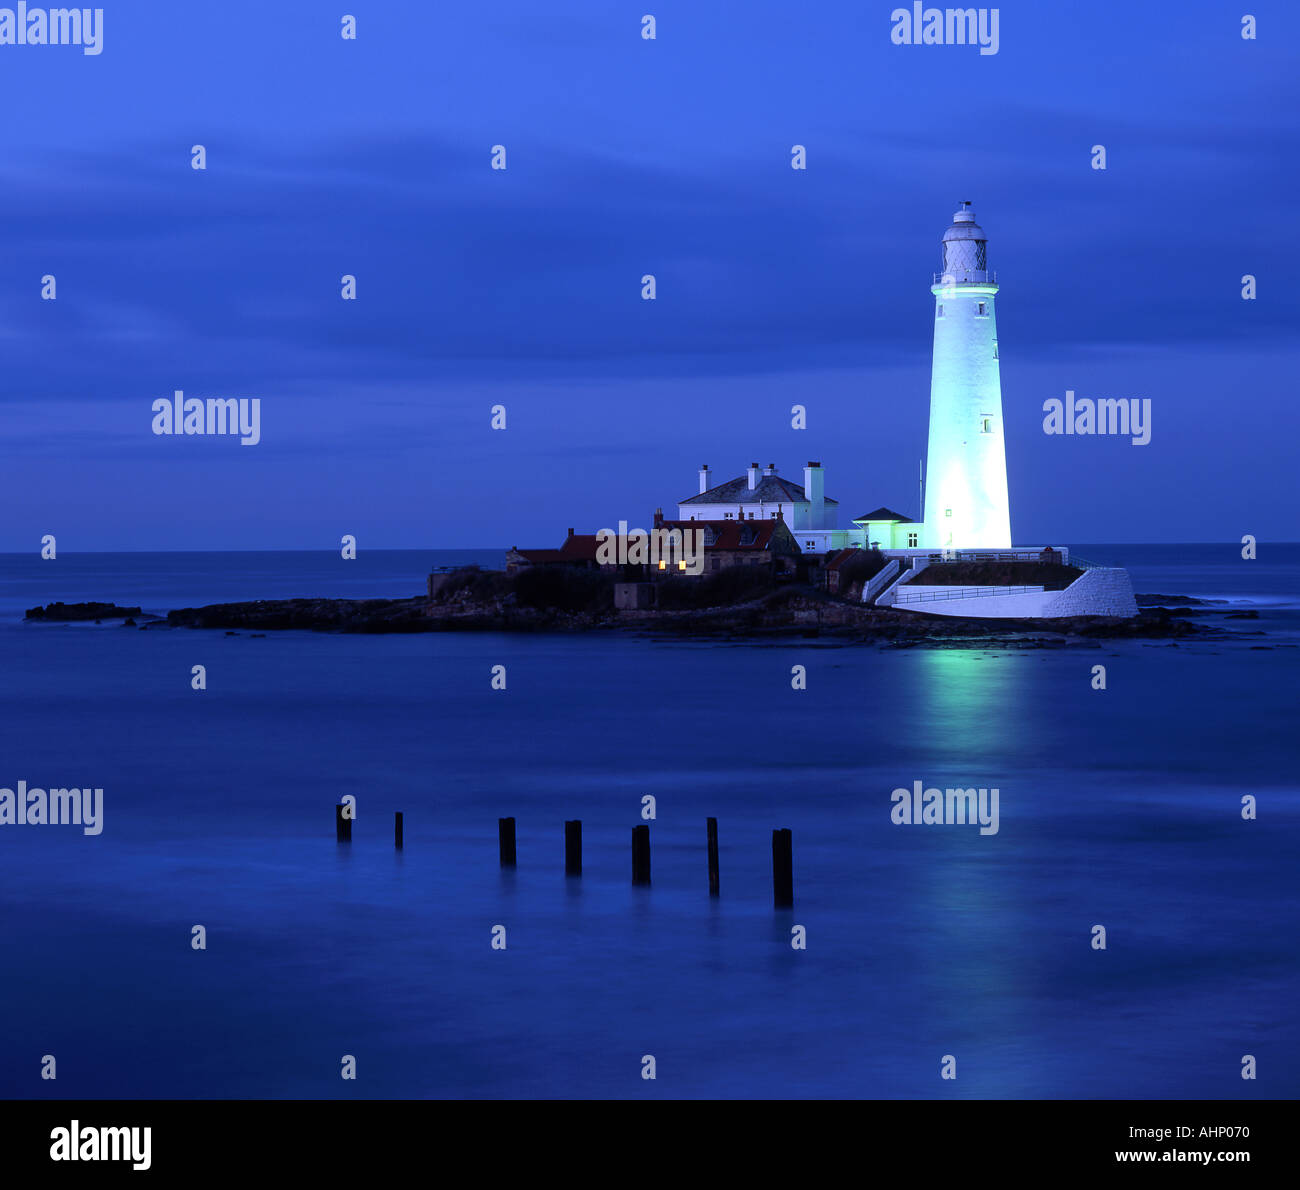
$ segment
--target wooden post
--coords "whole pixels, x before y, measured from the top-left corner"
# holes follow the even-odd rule
[[[500,863],[502,867],[516,867],[516,856],[515,817],[501,817],[499,821],[499,841]]]
[[[647,885],[651,884],[650,867],[650,841],[649,826],[644,824],[632,827],[632,881],[634,885]]]
[[[395,812],[395,848],[399,850],[403,849],[404,841],[404,835],[403,812]]]
[[[792,846],[792,835],[789,829],[773,830],[772,843],[774,904],[776,908],[793,907]]]
[[[351,833],[352,819],[344,815],[345,806],[340,802],[336,807],[336,836],[337,842],[351,842]]]
[[[717,819],[710,816],[707,820],[707,839],[709,892],[712,897],[720,896],[720,881],[717,828]]]
[[[565,825],[565,869],[566,875],[581,875],[582,869],[582,828],[580,820],[566,820]]]

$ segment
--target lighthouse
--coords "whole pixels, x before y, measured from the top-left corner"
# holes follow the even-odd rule
[[[924,516],[925,543],[941,550],[1010,549],[1011,539],[995,306],[998,287],[988,266],[986,237],[967,202],[963,202],[942,240],[942,273],[934,275],[935,318]]]

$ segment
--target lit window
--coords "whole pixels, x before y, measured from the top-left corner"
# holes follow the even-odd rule
[[[679,570],[684,572],[686,569],[686,564],[684,560],[683,561],[679,561],[678,566]]]
[[[666,560],[660,560],[658,564],[658,569],[662,571],[666,569]]]

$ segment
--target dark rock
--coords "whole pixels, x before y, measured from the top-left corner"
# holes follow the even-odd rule
[[[560,610],[548,607],[524,607],[496,594],[485,602],[466,599],[432,604],[424,597],[401,599],[338,599],[306,598],[219,604],[172,610],[152,627],[221,629],[231,636],[246,632],[260,638],[270,631],[289,630],[371,633],[412,633],[434,631],[582,632],[599,630],[672,637],[744,641],[818,638],[827,648],[862,642],[897,647],[977,648],[991,646],[1035,650],[1066,647],[1096,648],[1101,639],[1175,640],[1193,636],[1226,639],[1226,629],[1191,622],[1198,610],[1171,611],[1169,607],[1146,607],[1133,618],[1083,617],[1055,620],[965,620],[876,607],[833,597],[812,587],[792,586],[723,606],[674,610],[646,609],[633,612]],[[61,603],[27,613],[29,618],[85,618]],[[137,608],[116,609],[117,613],[152,619]],[[103,616],[110,605],[70,605],[73,609],[90,607]]]
[[[168,613],[167,621],[170,626],[268,631],[287,629],[376,633],[432,631],[440,625],[425,614],[426,599],[422,598],[399,600],[378,599],[360,600],[300,598],[296,599],[222,604],[173,610]],[[501,627],[500,616],[486,613],[482,627]]]
[[[142,615],[142,609],[138,607],[120,607],[112,603],[90,602],[67,604],[60,601],[42,607],[28,608],[24,618],[28,620],[41,620],[53,622],[92,621],[99,622],[106,618],[111,619],[133,617]]]
[[[1204,599],[1195,597],[1176,595],[1148,594],[1135,594],[1135,600],[1140,608],[1151,608],[1162,605],[1169,607],[1184,608],[1212,608],[1226,606],[1230,601],[1222,599]]]

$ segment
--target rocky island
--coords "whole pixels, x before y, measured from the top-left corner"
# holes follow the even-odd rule
[[[825,636],[851,642],[883,642],[902,647],[925,644],[959,646],[972,640],[1042,646],[1124,638],[1141,639],[1222,638],[1230,633],[1223,619],[1250,617],[1225,605],[1185,596],[1139,595],[1140,615],[1127,619],[1083,616],[1051,620],[956,619],[862,603],[860,581],[849,580],[844,594],[832,593],[806,582],[781,582],[770,575],[735,569],[696,578],[667,578],[658,583],[654,608],[616,608],[613,577],[596,571],[533,569],[513,574],[467,567],[446,573],[427,595],[392,599],[301,598],[224,603],[170,610],[163,616],[106,603],[53,604],[28,610],[26,620],[43,623],[120,619],[144,630],[194,628],[256,633],[283,630],[353,633],[412,633],[445,631],[628,632],[690,638],[759,639]],[[1069,575],[1033,576],[1052,582],[1068,582]]]

